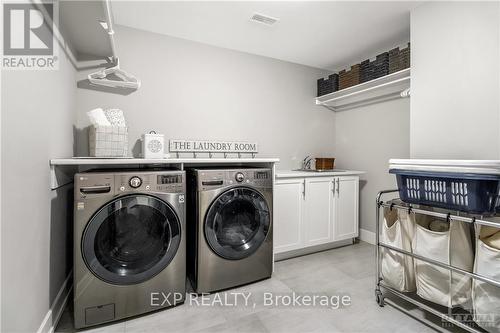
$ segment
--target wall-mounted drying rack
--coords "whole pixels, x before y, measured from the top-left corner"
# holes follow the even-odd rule
[[[410,68],[409,68],[366,82],[328,94],[316,98],[316,104],[323,106],[335,112],[348,110],[354,108],[406,97],[410,97]]]
[[[114,67],[107,68],[100,71],[89,74],[88,77],[89,82],[94,85],[98,85],[115,88],[123,88],[136,89],[140,88],[141,82],[134,76],[121,69],[119,65],[119,60],[120,59],[116,58],[115,65]],[[117,77],[118,79],[111,79],[112,76]]]

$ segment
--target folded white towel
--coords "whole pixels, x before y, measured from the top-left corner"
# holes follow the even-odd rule
[[[126,123],[124,115],[122,110],[118,109],[105,109],[104,113],[106,117],[111,124],[113,126],[126,127]]]
[[[99,108],[88,111],[87,114],[92,125],[97,126],[111,126],[111,124],[108,120],[102,108]]]

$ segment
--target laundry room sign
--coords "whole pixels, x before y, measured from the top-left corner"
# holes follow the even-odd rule
[[[210,153],[250,153],[254,154],[258,153],[258,144],[254,142],[219,141],[197,140],[170,140],[169,144],[169,148],[170,152],[184,152],[203,153],[201,152]]]

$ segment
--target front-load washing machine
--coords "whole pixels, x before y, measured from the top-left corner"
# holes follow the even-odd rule
[[[270,277],[272,273],[273,263],[272,219],[272,169],[252,169],[193,169],[188,172],[188,253],[188,275],[195,293],[208,293],[245,284]]]
[[[185,173],[181,171],[103,171],[75,174],[74,230],[74,319],[76,328],[80,328],[117,320],[182,303],[185,298]]]

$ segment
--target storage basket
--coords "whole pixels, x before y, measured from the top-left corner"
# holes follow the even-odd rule
[[[396,175],[400,199],[408,203],[420,204],[454,210],[458,210],[473,213],[483,214],[488,213],[494,213],[499,205],[500,183],[500,175],[474,174],[418,171],[410,170],[391,169],[389,172]]]
[[[389,74],[389,52],[384,52],[384,53],[377,55],[376,59],[372,61],[368,60],[361,62],[360,67],[360,82],[362,83],[384,76]]]
[[[399,71],[410,67],[410,42],[407,47],[401,50],[399,47],[393,49],[389,51],[389,74],[394,73]]]
[[[360,83],[360,64],[356,64],[352,66],[350,70],[343,70],[339,72],[339,90],[347,88],[356,85]]]
[[[492,333],[500,333],[500,289],[488,283],[475,279],[473,283],[473,287],[472,291],[474,312],[474,319],[479,326]],[[478,225],[476,228],[476,254],[474,266],[474,273],[484,276],[493,280],[500,281],[500,249],[486,244],[483,240],[492,235],[488,229],[500,232],[500,229],[495,229]]]
[[[322,78],[317,80],[317,97],[337,91],[339,88],[339,78],[338,74],[331,74],[326,78]]]
[[[381,251],[381,273],[384,283],[402,292],[411,292],[416,290],[414,267],[414,261],[412,257],[397,252],[389,249],[383,248]],[[381,233],[381,239],[383,243],[412,253],[412,242],[415,231],[414,214],[402,209],[395,209],[385,208],[382,228]]]
[[[409,68],[411,64],[410,65],[410,61],[411,57],[410,56],[411,52],[410,43],[408,43],[406,48],[400,50],[400,55],[399,59],[401,66],[400,70],[401,69]]]
[[[89,154],[93,157],[127,157],[128,153],[128,131],[127,127],[121,126],[97,126],[91,125],[89,131]]]
[[[415,234],[412,244],[413,253],[469,272],[473,270],[473,248],[469,225],[459,221],[450,221],[447,231],[434,231],[429,228],[435,219],[428,216],[415,214],[416,228]],[[464,274],[449,270],[421,260],[415,259],[415,270],[417,295],[425,299],[449,308],[460,306],[466,309],[470,308],[472,287],[471,278]]]

